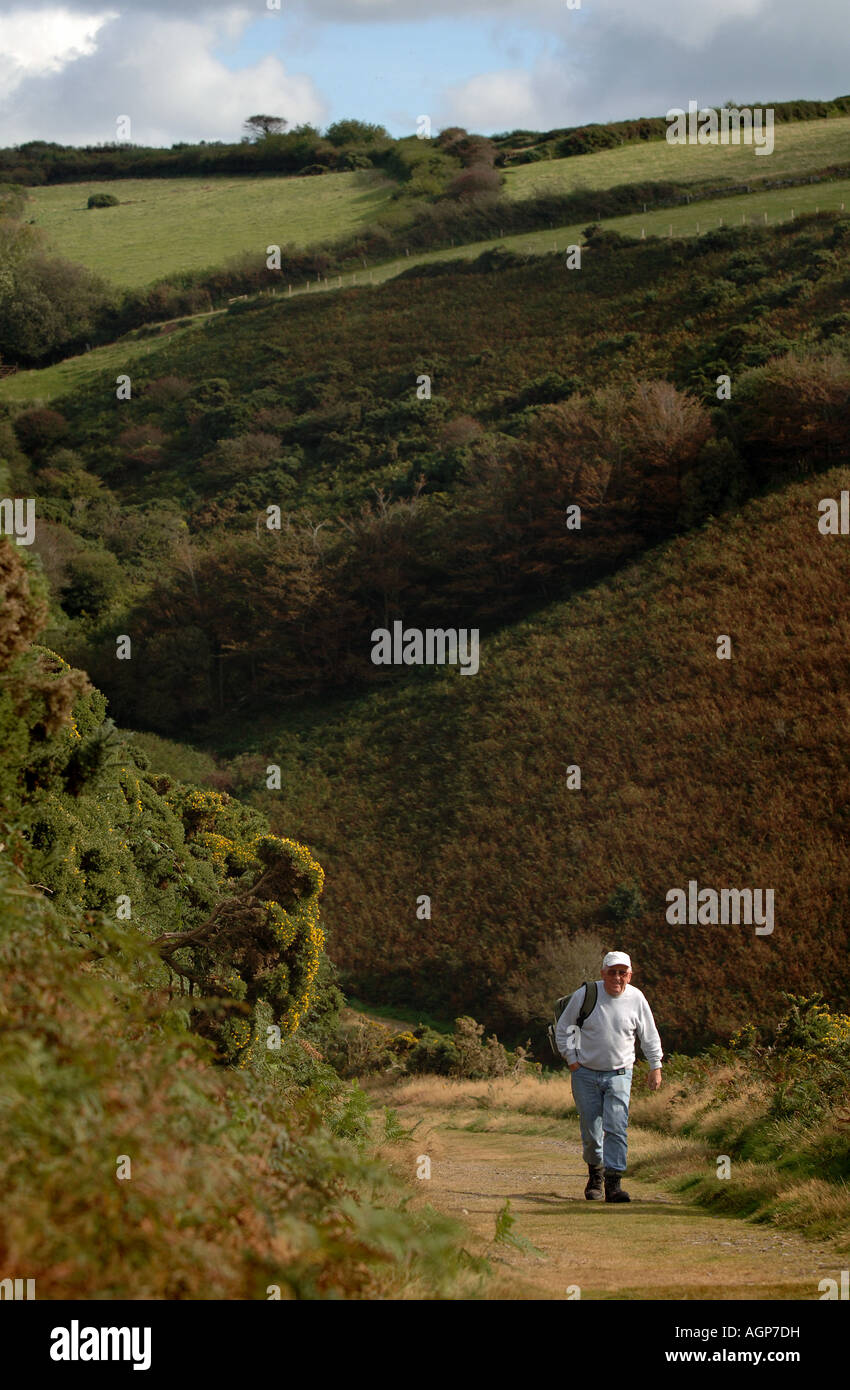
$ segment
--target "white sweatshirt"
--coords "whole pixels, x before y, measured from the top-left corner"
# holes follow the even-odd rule
[[[649,1004],[641,991],[629,984],[619,997],[609,996],[601,979],[597,983],[597,1004],[581,1029],[577,1048],[575,1035],[567,1032],[570,1025],[575,1025],[584,996],[584,986],[573,993],[556,1026],[556,1040],[560,1053],[570,1065],[577,1062],[593,1070],[616,1070],[633,1065],[635,1058],[635,1038],[640,1041],[642,1051],[651,1069],[660,1067],[663,1054],[660,1039]]]

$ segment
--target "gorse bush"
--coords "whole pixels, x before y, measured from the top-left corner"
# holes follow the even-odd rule
[[[104,698],[60,657],[31,645],[47,615],[40,578],[4,537],[0,544],[0,959],[0,1177],[5,1196],[0,1231],[5,1267],[17,1277],[34,1278],[40,1299],[378,1298],[475,1296],[487,1267],[462,1252],[457,1226],[428,1209],[410,1214],[402,1185],[374,1158],[367,1096],[342,1082],[299,1029],[313,1003],[319,1002],[320,1030],[330,1028],[340,996],[323,962],[318,910],[323,871],[305,846],[270,835],[263,817],[230,798],[148,772],[146,756],[119,736],[105,716]]]
[[[216,1043],[221,1058],[245,1065],[253,1049],[267,1045],[259,1022],[286,1037],[295,1032],[311,1004],[324,941],[318,913],[324,873],[306,847],[270,834],[264,817],[225,794],[200,790],[148,772],[145,755],[120,738],[106,715],[105,698],[55,653],[29,645],[45,617],[44,604],[30,594],[29,575],[7,540],[0,541],[0,576],[5,600],[0,618],[0,736],[8,753],[2,807],[14,836],[16,862],[49,891],[57,907],[104,915],[156,943],[160,962],[148,981],[154,988],[178,981],[200,1000],[189,1005],[192,1025]]]
[[[408,1213],[406,1192],[370,1154],[370,1131],[362,1100],[294,1040],[239,1073],[210,1068],[205,1045],[186,1030],[184,1009],[138,987],[156,968],[152,949],[140,938],[71,910],[60,913],[26,884],[1,855],[0,864],[0,1175],[5,1196],[0,1228],[5,1270],[34,1279],[41,1299],[151,1299],[386,1298],[413,1292],[420,1297],[472,1296],[480,1286],[483,1266],[463,1256],[454,1223],[431,1212]]]
[[[774,1027],[749,1025],[734,1035],[729,1044],[730,1053],[746,1057],[773,1086],[769,1114],[778,1119],[793,1115],[798,1120],[819,1120],[833,1107],[843,1105],[847,1118],[847,1079],[850,1074],[850,1015],[830,1010],[820,994],[805,996],[785,993],[787,1010]],[[848,1135],[848,1172],[850,1168],[850,1139]]]

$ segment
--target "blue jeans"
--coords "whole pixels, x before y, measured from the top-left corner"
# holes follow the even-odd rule
[[[632,1067],[626,1068],[623,1075],[612,1071],[600,1071],[580,1066],[570,1073],[573,1097],[579,1114],[584,1160],[588,1166],[604,1166],[607,1170],[625,1172],[627,1158],[627,1133]]]

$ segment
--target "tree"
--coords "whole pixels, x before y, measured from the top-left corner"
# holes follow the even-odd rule
[[[385,140],[389,137],[386,129],[380,124],[369,123],[350,118],[338,120],[328,127],[325,134],[327,140],[336,147],[355,144],[366,145]]]
[[[258,114],[247,118],[244,124],[247,139],[254,141],[263,140],[275,135],[279,135],[284,133],[288,124],[286,120],[280,117],[262,114]]]

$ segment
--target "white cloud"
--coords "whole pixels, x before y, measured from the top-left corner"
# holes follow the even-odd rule
[[[282,0],[283,15],[305,21],[314,40],[309,56],[312,63],[336,23],[345,22],[354,74],[363,68],[361,117],[386,121],[374,73],[398,61],[410,72],[417,104],[397,125],[407,128],[418,112],[431,110],[436,123],[499,131],[514,127],[547,128],[641,115],[660,115],[673,106],[734,100],[747,103],[837,95],[847,89],[850,41],[846,0],[697,0],[676,7],[667,0],[582,0],[581,11],[568,10],[563,0],[365,0]],[[5,144],[39,137],[77,144],[114,139],[117,115],[130,114],[135,143],[238,138],[245,115],[263,108],[297,122],[323,123],[330,108],[312,79],[289,72],[279,56],[267,56],[235,71],[217,58],[249,27],[267,29],[270,55],[279,53],[280,30],[274,22],[257,26],[258,16],[269,16],[263,0],[29,0],[0,0],[11,11],[0,18],[0,138]],[[482,51],[477,54],[464,24],[465,76],[449,86],[430,56],[416,70],[414,24],[439,25],[447,45],[452,43],[452,22],[473,19],[482,31]],[[539,43],[517,43],[519,30]],[[537,50],[539,57],[526,63],[520,55]]]
[[[310,78],[289,73],[277,57],[267,56],[240,70],[230,69],[213,54],[223,37],[232,37],[247,13],[233,7],[201,21],[138,14],[123,16],[119,24],[106,26],[93,49],[57,70],[43,67],[20,76],[14,100],[0,100],[4,143],[18,143],[33,138],[56,139],[68,144],[108,142],[117,139],[117,117],[127,115],[131,121],[130,139],[136,144],[169,144],[176,140],[237,140],[245,117],[260,109],[282,115],[292,124],[322,121],[326,107]]]
[[[97,35],[107,22],[118,17],[117,11],[113,10],[97,13],[78,13],[63,6],[34,11],[16,10],[0,17],[0,59],[6,92],[28,76],[60,71],[66,64],[95,51]]]
[[[303,11],[314,21],[355,24],[420,22],[435,17],[467,18],[481,15],[494,20],[543,25],[550,30],[573,22],[580,12],[567,10],[566,0],[525,0],[520,7],[515,0],[281,0],[281,12]],[[683,42],[699,41],[726,23],[769,9],[774,0],[693,0],[690,4],[679,6],[672,15],[669,0],[582,0],[581,21],[600,23],[625,17],[632,26],[660,30]],[[207,17],[220,10],[233,9],[233,0],[180,0],[179,9],[183,18]],[[118,0],[122,13],[175,15],[174,0]],[[92,9],[92,0],[65,0],[61,8],[67,12],[84,13]],[[250,0],[251,18],[268,13],[264,0]],[[36,13],[32,4],[28,12]]]
[[[472,130],[508,130],[514,128],[536,128],[546,123],[534,74],[523,70],[508,70],[477,75],[464,83],[450,88],[445,92],[441,107],[447,114],[441,117],[439,125],[457,124]]]

